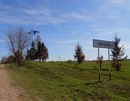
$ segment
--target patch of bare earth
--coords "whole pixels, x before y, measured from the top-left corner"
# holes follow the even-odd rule
[[[0,101],[27,101],[27,96],[23,91],[22,89],[16,86],[15,82],[14,82],[9,78],[8,73],[4,67],[4,65],[0,65]]]

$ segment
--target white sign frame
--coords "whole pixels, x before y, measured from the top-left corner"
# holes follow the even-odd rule
[[[115,43],[111,41],[100,40],[94,39],[93,40],[93,47],[98,48],[102,48],[113,49],[115,47]]]

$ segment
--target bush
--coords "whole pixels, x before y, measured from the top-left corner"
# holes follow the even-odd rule
[[[2,64],[13,63],[17,60],[11,55],[12,56],[7,57],[3,57],[1,60],[1,62]]]

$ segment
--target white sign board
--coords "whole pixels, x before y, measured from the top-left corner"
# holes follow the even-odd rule
[[[102,40],[93,39],[93,47],[100,48],[106,48],[113,49],[115,46],[114,42],[110,41],[106,41]]]

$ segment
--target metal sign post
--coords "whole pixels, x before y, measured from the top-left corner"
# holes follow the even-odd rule
[[[100,65],[99,63],[99,81],[97,82],[100,82],[101,73],[100,69],[101,71]],[[98,59],[100,56],[100,51],[98,47]]]
[[[108,59],[110,62],[110,49],[113,49],[115,47],[115,43],[111,41],[107,41],[101,40],[93,39],[93,47],[94,47],[98,48],[98,59],[100,56],[100,52],[99,48],[106,48],[108,49]],[[100,81],[101,71],[100,65],[99,63],[99,83],[101,80]],[[111,80],[111,66],[109,69],[109,80]]]
[[[111,66],[109,69],[109,81],[111,81]],[[108,47],[108,59],[110,62],[110,49]]]

